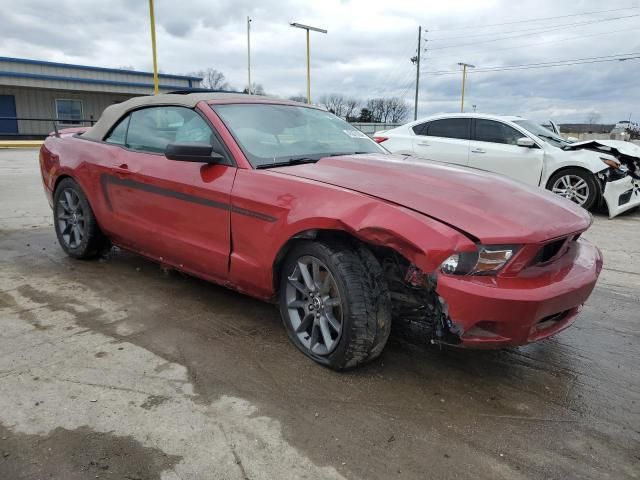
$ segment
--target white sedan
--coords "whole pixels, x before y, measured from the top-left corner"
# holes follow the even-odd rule
[[[640,204],[640,147],[627,142],[615,141],[592,141],[572,143],[534,122],[516,116],[497,116],[481,114],[449,114],[435,116],[415,121],[388,131],[375,133],[374,139],[393,153],[415,156],[423,159],[456,164],[495,172],[529,184],[546,188],[588,209],[605,202],[611,218]]]

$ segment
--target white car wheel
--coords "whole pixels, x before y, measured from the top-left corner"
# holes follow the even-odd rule
[[[595,177],[589,172],[576,168],[572,168],[560,172],[552,176],[548,184],[547,188],[554,193],[570,200],[582,207],[586,209],[591,208],[596,200],[598,191]]]

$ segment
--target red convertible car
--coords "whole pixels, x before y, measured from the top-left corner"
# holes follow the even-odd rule
[[[391,155],[361,132],[330,113],[308,105],[257,96],[216,93],[176,93],[136,98],[108,107],[94,127],[63,130],[49,136],[41,149],[40,164],[45,190],[54,213],[55,230],[62,249],[75,259],[97,256],[111,243],[182,271],[259,298],[278,302],[286,332],[297,348],[317,362],[335,369],[349,368],[378,357],[385,345],[393,322],[404,325],[425,341],[469,347],[494,348],[526,344],[553,335],[571,324],[594,287],[602,265],[601,252],[580,236],[591,224],[591,216],[570,201],[489,173]]]

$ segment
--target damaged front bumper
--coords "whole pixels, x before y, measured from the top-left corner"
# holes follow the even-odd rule
[[[629,174],[620,179],[605,181],[602,196],[606,203],[610,219],[624,212],[640,205],[640,180],[633,179]]]
[[[585,240],[579,238],[563,256],[551,264],[529,267],[516,277],[462,276],[438,274],[437,293],[447,303],[450,329],[460,340],[457,346],[475,348],[496,348],[521,345],[537,341],[557,333],[572,324],[594,287],[602,266],[602,255],[598,249]]]

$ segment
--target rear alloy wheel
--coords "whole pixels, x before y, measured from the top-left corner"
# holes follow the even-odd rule
[[[64,178],[56,189],[54,196],[54,224],[58,240],[62,248],[69,256],[82,259],[96,256],[104,242],[104,238],[98,226],[92,210],[82,190],[76,182],[70,178]]]
[[[598,189],[595,177],[589,172],[576,168],[572,168],[560,172],[552,176],[548,184],[548,189],[554,193],[570,200],[582,207],[586,209],[590,209],[596,201]]]
[[[289,336],[298,349],[317,362],[337,370],[352,367],[371,360],[380,354],[388,338],[391,325],[391,301],[382,270],[377,260],[368,249],[340,241],[316,242],[304,241],[295,246],[285,260],[281,272],[279,298],[282,318]]]

